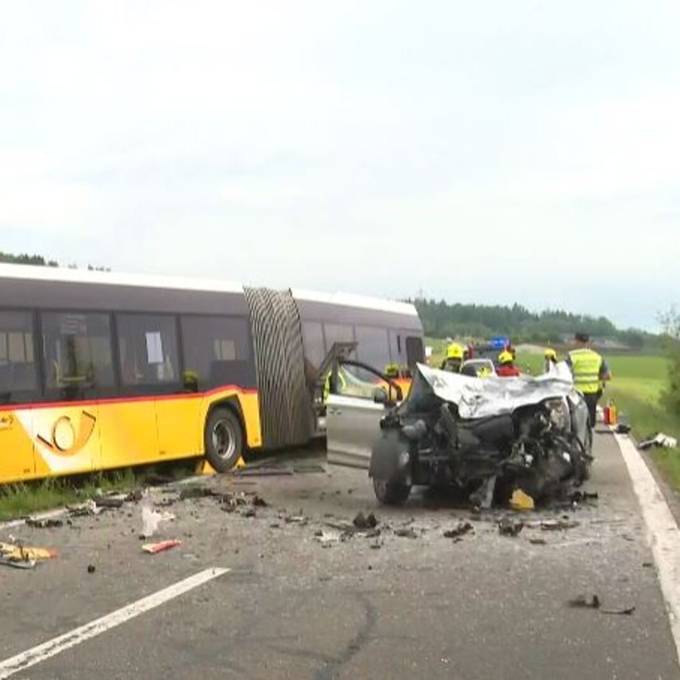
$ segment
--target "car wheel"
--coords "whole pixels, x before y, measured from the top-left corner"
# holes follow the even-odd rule
[[[212,467],[219,472],[226,472],[232,469],[243,453],[243,432],[239,420],[231,410],[226,408],[218,408],[213,410],[207,420],[205,430],[205,456]]]
[[[374,478],[373,483],[375,495],[380,503],[386,505],[401,505],[405,503],[410,493],[411,486],[407,484],[391,482]]]

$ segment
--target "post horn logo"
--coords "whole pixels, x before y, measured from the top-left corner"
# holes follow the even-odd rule
[[[78,427],[69,416],[62,416],[57,419],[54,424],[49,438],[45,437],[40,434],[37,435],[38,439],[53,452],[62,455],[72,455],[78,452],[86,444],[93,432],[96,421],[96,417],[84,410],[80,413],[80,423]]]

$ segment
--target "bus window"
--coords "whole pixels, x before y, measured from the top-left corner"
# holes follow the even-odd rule
[[[119,314],[117,318],[118,336],[122,383],[127,386],[159,386],[179,383],[179,376],[176,321],[173,316],[137,314]]]
[[[390,358],[387,329],[365,326],[356,326],[356,339],[358,343],[357,352],[359,360],[381,371],[384,371],[386,365],[390,363]]]
[[[33,398],[38,390],[36,365],[34,360],[33,337],[33,320],[31,312],[15,311],[0,311],[0,404]]]
[[[186,386],[193,386],[201,389],[236,383],[241,384],[248,381],[244,374],[244,362],[249,362],[250,358],[248,323],[245,318],[197,316],[182,316],[181,322],[184,358],[184,382]]]
[[[354,342],[354,334],[353,327],[349,325],[339,324],[325,323],[324,328],[326,347],[326,354],[330,351],[334,343],[339,342]]]
[[[318,369],[326,355],[324,344],[323,330],[321,322],[313,321],[303,321],[302,326],[303,342],[305,359],[311,363],[314,369]]]
[[[408,336],[406,339],[407,366],[412,369],[415,368],[416,363],[420,363],[424,362],[424,350],[422,338],[417,336]]]
[[[87,390],[114,387],[114,377],[109,316],[105,314],[66,312],[43,312],[41,316],[45,367],[46,388],[63,390],[67,397],[75,397]]]

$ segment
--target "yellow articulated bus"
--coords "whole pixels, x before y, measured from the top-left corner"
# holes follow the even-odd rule
[[[413,305],[348,295],[249,288],[226,282],[139,276],[20,265],[0,265],[0,483],[95,471],[203,455],[218,472],[230,469],[246,451],[269,450],[303,444],[320,433],[313,402],[322,362],[335,343],[355,343],[355,359],[380,368],[390,364],[412,366],[423,359],[422,326]]]

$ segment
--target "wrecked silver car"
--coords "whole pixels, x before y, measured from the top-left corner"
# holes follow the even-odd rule
[[[591,457],[591,433],[584,399],[574,388],[568,367],[562,364],[555,372],[537,377],[502,378],[494,376],[482,379],[437,370],[419,364],[409,396],[403,403],[383,417],[380,423],[381,433],[372,449],[369,471],[378,501],[387,504],[401,504],[407,500],[412,486],[457,487],[474,505],[489,507],[493,501],[505,504],[516,488],[538,501],[566,493],[587,478]]]

